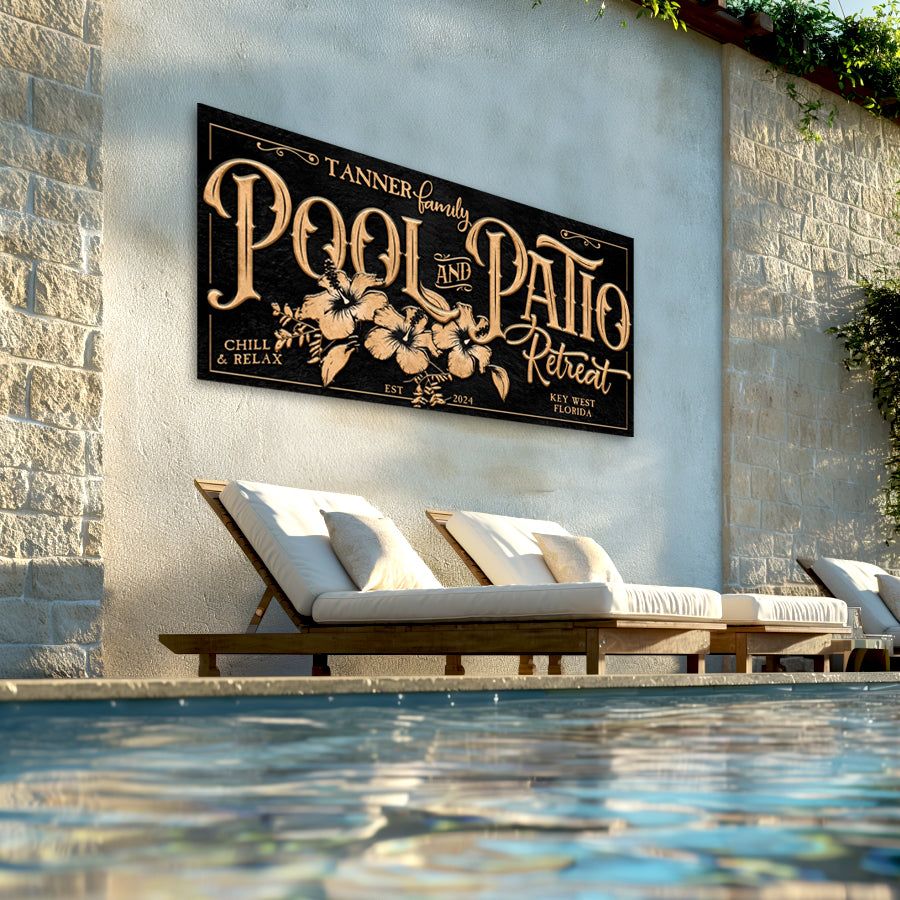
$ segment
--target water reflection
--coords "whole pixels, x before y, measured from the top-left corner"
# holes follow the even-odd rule
[[[182,708],[162,701],[109,705],[0,708],[0,896],[79,898],[369,898],[388,891],[399,897],[535,897],[786,898],[883,900],[900,894],[900,686],[876,691],[831,686],[816,689],[581,693],[418,696],[335,701],[295,698],[194,703]]]

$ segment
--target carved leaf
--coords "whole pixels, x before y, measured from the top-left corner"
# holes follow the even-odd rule
[[[347,363],[355,348],[350,347],[346,344],[342,343],[331,348],[325,355],[321,368],[323,385],[328,386]]]
[[[487,367],[489,368],[494,385],[497,390],[501,400],[505,402],[507,396],[509,391],[510,383],[508,374],[504,368],[499,366],[491,365]]]

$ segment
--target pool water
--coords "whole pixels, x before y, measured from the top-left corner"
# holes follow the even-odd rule
[[[900,684],[660,690],[423,694],[69,703],[0,704],[0,896],[15,898],[102,898],[106,900],[432,897],[447,898],[724,898],[880,899],[900,896]]]

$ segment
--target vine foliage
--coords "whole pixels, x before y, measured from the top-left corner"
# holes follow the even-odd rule
[[[900,278],[887,276],[878,281],[862,280],[864,299],[848,323],[829,329],[828,333],[834,334],[843,342],[845,353],[844,365],[849,370],[867,369],[871,376],[874,402],[890,428],[889,449],[886,459],[887,481],[883,488],[883,500],[882,513],[892,528],[888,543],[900,536]]]

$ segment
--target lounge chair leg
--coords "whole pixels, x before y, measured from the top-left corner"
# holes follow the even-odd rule
[[[686,670],[688,674],[705,674],[705,655],[699,654],[689,654],[686,658]]]
[[[201,653],[199,656],[199,666],[198,675],[201,677],[219,677],[221,673],[216,664],[216,654],[212,653]]]
[[[462,658],[461,654],[448,654],[446,657],[444,675],[465,675],[465,670],[462,664]]]
[[[814,665],[814,672],[829,673],[830,671],[830,656],[824,653],[823,655],[815,656],[813,661]]]
[[[562,675],[562,654],[551,654],[548,658],[548,675]]]
[[[313,654],[312,668],[311,672],[312,676],[331,676],[331,671],[328,662],[327,654]]]
[[[520,655],[518,673],[520,675],[535,675],[535,667],[532,654],[524,654]]]
[[[601,653],[601,638],[599,629],[588,629],[586,633],[586,674],[590,675],[595,674],[605,674],[605,653]]]

